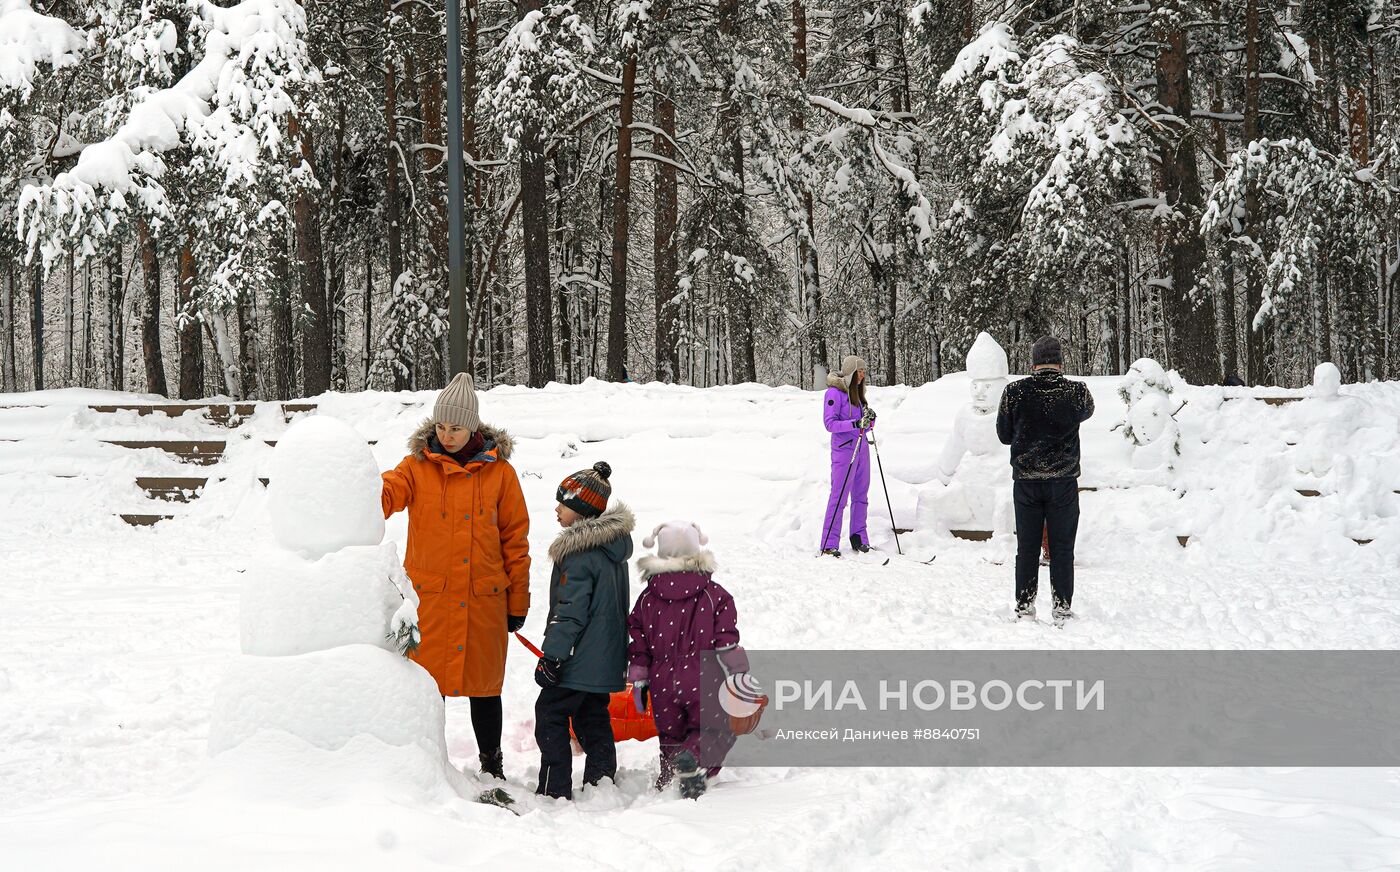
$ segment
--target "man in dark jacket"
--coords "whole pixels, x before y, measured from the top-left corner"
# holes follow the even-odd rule
[[[1017,544],[1015,571],[1017,618],[1034,617],[1038,580],[1038,560],[1043,531],[1048,533],[1051,583],[1053,590],[1055,624],[1061,625],[1072,616],[1074,546],[1079,516],[1077,479],[1080,473],[1079,425],[1093,415],[1094,403],[1085,383],[1066,380],[1062,372],[1063,361],[1060,340],[1045,335],[1032,345],[1032,376],[1008,384],[1002,395],[996,424],[1000,442],[1010,445]]]
[[[616,775],[616,749],[608,707],[610,693],[623,690],[627,661],[627,621],[630,605],[627,561],[633,553],[634,516],[621,502],[608,509],[610,466],[600,462],[591,469],[569,475],[558,488],[556,513],[563,528],[549,550],[553,563],[549,595],[549,617],[534,678],[542,689],[536,704],[536,739],[542,755],[537,793],[572,799],[572,762],[569,723],[586,755],[583,779],[589,786]]]

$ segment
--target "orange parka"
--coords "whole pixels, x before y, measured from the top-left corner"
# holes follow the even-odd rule
[[[427,419],[409,440],[410,454],[392,470],[383,473],[382,501],[385,518],[407,507],[409,515],[405,568],[421,601],[418,613],[422,642],[412,657],[434,677],[443,696],[493,696],[501,694],[506,656],[508,615],[526,616],[529,606],[528,516],[517,474],[508,461],[514,444],[506,432],[482,425],[485,448],[463,467],[450,457],[429,449],[434,423]]]

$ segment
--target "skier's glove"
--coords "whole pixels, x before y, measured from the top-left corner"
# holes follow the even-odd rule
[[[649,703],[649,690],[647,681],[633,682],[633,701],[636,711],[640,714],[646,714]]]
[[[542,688],[548,689],[557,686],[561,680],[562,663],[542,656],[538,661],[534,676],[535,682]]]
[[[858,429],[863,430],[868,430],[874,423],[877,416],[873,408],[867,405],[864,410],[858,424]]]
[[[520,631],[523,627],[526,620],[526,616],[520,615],[508,615],[507,629],[509,633],[515,633]]]

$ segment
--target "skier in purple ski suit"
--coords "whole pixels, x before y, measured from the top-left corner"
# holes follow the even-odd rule
[[[656,786],[662,788],[676,775],[680,775],[682,796],[695,798],[705,791],[705,778],[715,776],[736,738],[718,701],[722,676],[749,672],[747,654],[739,644],[736,609],[731,595],[711,578],[716,565],[712,553],[701,548],[709,539],[691,522],[674,521],[658,526],[643,543],[646,548],[657,546],[657,554],[641,557],[636,564],[645,586],[629,616],[628,676],[638,711],[644,711],[648,693],[660,741],[661,769]],[[704,669],[705,659],[716,658],[722,670]]]
[[[865,361],[853,354],[844,358],[839,372],[828,376],[828,388],[824,396],[823,415],[824,426],[831,435],[831,488],[823,522],[821,548],[822,554],[840,557],[841,522],[846,502],[850,503],[850,544],[856,552],[870,551],[867,531],[868,491],[870,480],[869,447],[863,433],[873,425],[875,416],[865,399]]]

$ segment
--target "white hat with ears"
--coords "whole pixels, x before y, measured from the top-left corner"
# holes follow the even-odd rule
[[[657,556],[664,558],[688,556],[698,554],[703,546],[707,545],[709,540],[696,523],[687,521],[675,520],[659,524],[643,542],[644,547],[649,548],[655,547]]]

